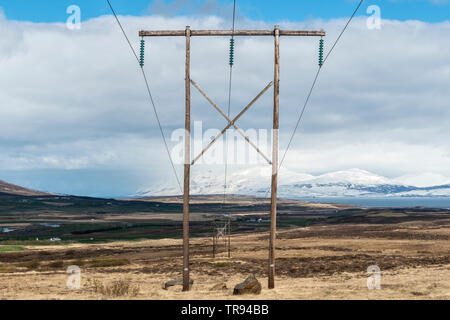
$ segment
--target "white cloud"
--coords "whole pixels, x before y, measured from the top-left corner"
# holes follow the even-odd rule
[[[80,31],[70,31],[62,24],[38,24],[0,20],[0,163],[3,170],[68,169],[113,169],[136,168],[145,172],[149,179],[171,181],[175,184],[137,65],[112,17],[105,16],[84,22]],[[450,30],[450,23],[431,24],[414,21],[383,21],[382,30],[368,30],[362,17],[354,21],[325,66],[300,129],[285,163],[286,169],[317,174],[356,167],[390,177],[418,175],[427,172],[431,176],[450,177],[450,132],[447,128],[450,117],[448,84],[450,80],[449,42],[443,41]],[[167,136],[175,129],[184,126],[184,39],[147,39],[146,66],[153,92]],[[283,38],[281,42],[281,148],[286,144],[317,67],[318,39],[306,38],[299,39]],[[266,38],[237,38],[232,114],[239,112],[273,77],[273,40]],[[193,38],[192,43],[192,76],[220,106],[225,108],[227,99],[228,38]],[[139,29],[182,29],[189,24],[194,28],[229,29],[229,21],[214,17],[123,17],[122,21],[137,50]],[[259,101],[238,123],[244,128],[271,128],[271,92]],[[203,128],[222,128],[225,122],[193,88],[193,120],[204,120]],[[346,22],[339,20],[280,23],[282,28],[327,29],[326,52]],[[242,19],[238,28],[274,28],[266,23]]]
[[[450,184],[450,180],[446,177],[442,175],[434,173],[430,173],[424,172],[423,174],[415,175],[407,175],[399,177],[394,180],[399,183],[407,185],[411,185],[421,187],[426,187],[440,185],[445,185]]]

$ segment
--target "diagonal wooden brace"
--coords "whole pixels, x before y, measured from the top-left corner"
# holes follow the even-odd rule
[[[229,124],[231,123],[232,125],[236,130],[254,149],[271,165],[272,163],[268,158],[250,139],[237,125],[233,122],[229,118],[207,95],[192,79],[191,82],[196,89],[202,94],[219,113],[227,120]],[[270,82],[263,91],[254,101],[256,101],[273,83],[274,82]]]
[[[228,116],[216,105],[198,85],[192,80],[190,81],[196,89],[201,93],[220,114],[228,121],[228,125],[214,138],[196,158],[192,161],[191,165],[194,165],[215,142],[232,126],[237,130],[237,131],[269,164],[273,164],[264,154],[250,139],[235,123],[269,88],[274,84],[271,81],[241,112],[231,121]]]

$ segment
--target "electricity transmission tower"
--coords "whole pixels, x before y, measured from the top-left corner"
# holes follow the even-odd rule
[[[190,192],[190,169],[217,140],[226,133],[227,130],[232,127],[238,131],[245,139],[272,167],[271,194],[270,219],[271,219],[270,230],[269,250],[268,277],[268,286],[271,290],[275,285],[275,248],[276,232],[277,198],[278,150],[279,110],[280,43],[280,36],[296,36],[300,37],[309,36],[315,36],[322,37],[326,35],[325,31],[280,30],[278,26],[275,26],[274,30],[191,30],[188,25],[185,30],[159,31],[139,31],[139,37],[170,37],[174,36],[185,37],[186,43],[185,86],[185,130],[186,134],[185,139],[184,187],[183,206],[183,291],[189,291],[189,214]],[[274,69],[274,81],[269,83],[254,100],[242,110],[234,119],[230,119],[206,94],[190,77],[191,37],[197,36],[269,36],[274,37],[275,56]],[[191,162],[190,134],[191,128],[191,96],[190,94],[191,84],[209,101],[218,112],[227,120],[228,124],[216,138],[212,140],[198,156]],[[273,133],[272,160],[265,156],[251,140],[237,127],[236,122],[273,84],[274,88]]]
[[[228,221],[226,224],[221,227],[220,227],[216,224],[213,231],[213,258],[217,257],[216,256],[217,250],[219,243],[220,238],[223,238],[226,242],[226,234],[229,227]]]

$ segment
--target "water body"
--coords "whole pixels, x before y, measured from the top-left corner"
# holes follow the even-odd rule
[[[341,197],[320,197],[315,198],[295,198],[293,199],[304,201],[320,203],[347,204],[357,205],[363,207],[372,207],[390,208],[413,207],[443,208],[450,209],[450,197],[446,197],[440,198],[436,197],[396,197],[374,198]]]
[[[58,224],[44,223],[40,223],[41,227],[42,226],[53,228],[58,228],[61,226]]]

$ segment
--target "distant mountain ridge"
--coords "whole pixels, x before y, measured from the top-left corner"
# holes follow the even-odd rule
[[[421,187],[404,184],[395,179],[389,179],[361,169],[352,169],[341,171],[333,172],[317,176],[306,174],[300,174],[283,170],[280,172],[278,192],[279,197],[401,197],[450,197],[450,183],[441,185]],[[247,195],[266,196],[270,186],[271,168],[254,168],[229,174],[227,192],[228,194]],[[198,175],[192,175],[191,194],[223,194],[223,176],[217,175],[209,171]],[[160,195],[177,194],[176,188],[169,186],[161,186],[139,193],[143,196],[150,195]]]
[[[11,195],[30,196],[38,196],[49,195],[49,193],[42,192],[29,189],[20,186],[5,182],[1,180],[0,181],[0,193],[11,194]]]

